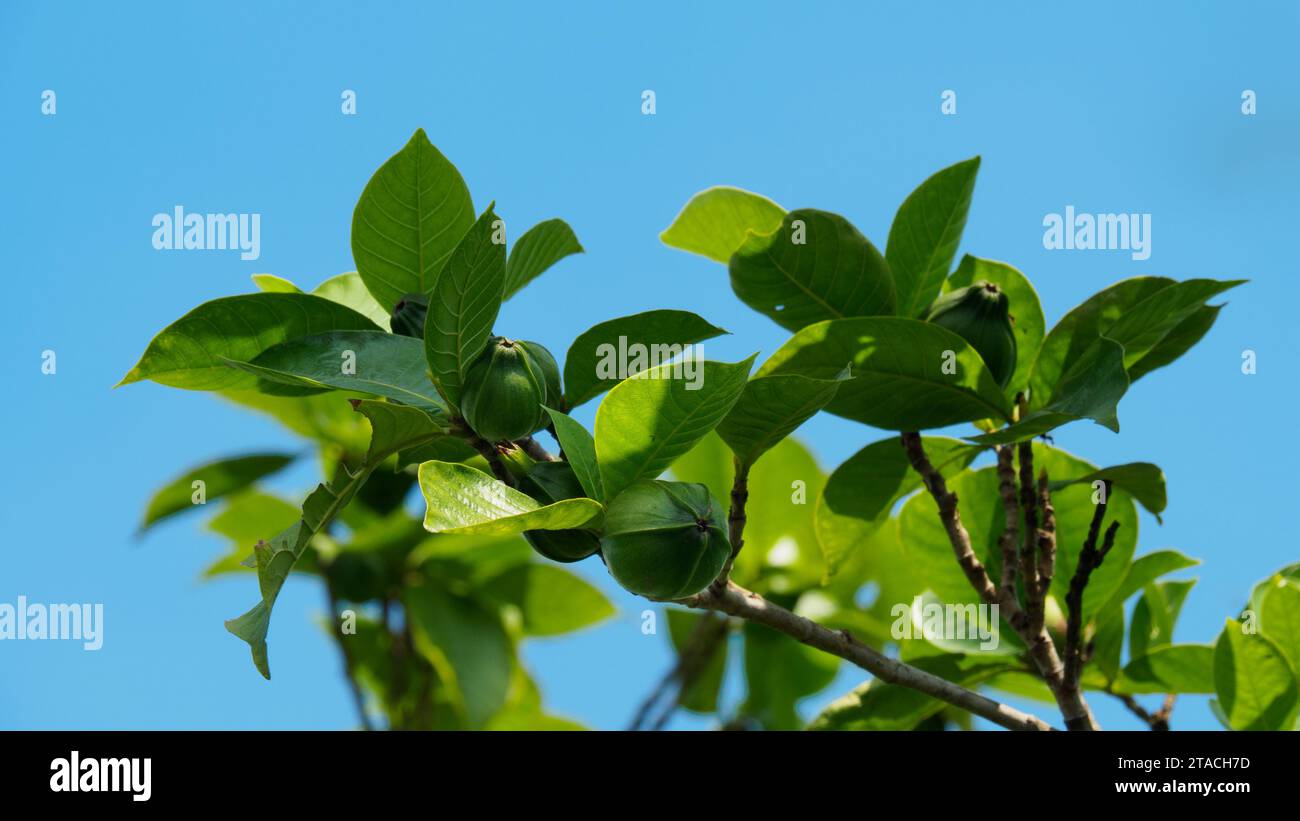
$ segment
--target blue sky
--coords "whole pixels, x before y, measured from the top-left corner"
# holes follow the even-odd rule
[[[708,346],[711,359],[773,352],[787,334],[732,296],[723,267],[665,247],[656,238],[693,192],[724,183],[760,191],[787,207],[811,206],[844,213],[882,249],[896,204],[930,172],[976,153],[984,158],[962,250],[1015,264],[1035,281],[1050,323],[1105,284],[1137,274],[1246,278],[1209,336],[1182,361],[1141,381],[1120,406],[1121,435],[1084,423],[1059,431],[1056,444],[1100,464],[1153,460],[1166,470],[1171,498],[1162,528],[1144,518],[1139,553],[1170,546],[1205,560],[1177,631],[1179,641],[1210,641],[1257,580],[1300,556],[1293,534],[1297,286],[1292,240],[1300,165],[1300,80],[1291,58],[1299,13],[1283,4],[999,4],[995,9],[964,4],[570,4],[560,12],[513,1],[465,12],[431,3],[268,4],[0,4],[0,145],[8,315],[0,330],[9,436],[1,505],[6,549],[0,599],[104,602],[105,648],[90,654],[65,641],[0,644],[0,728],[346,728],[354,720],[333,649],[314,623],[324,604],[314,586],[290,584],[278,604],[272,636],[277,678],[264,682],[220,621],[244,610],[254,595],[248,578],[198,584],[198,571],[225,546],[186,516],[135,542],[131,535],[150,491],[186,467],[220,455],[287,446],[286,433],[204,395],[146,384],[110,391],[157,330],[204,300],[250,290],[249,274],[271,271],[308,286],[353,267],[348,238],[352,208],[370,173],[420,126],[463,173],[480,207],[492,199],[515,226],[564,216],[587,247],[506,306],[499,324],[559,351],[592,322],[656,307],[691,307],[734,334]],[[553,709],[597,727],[621,727],[668,660],[663,637],[629,642],[642,604],[613,590],[590,562],[583,571],[617,595],[621,618],[583,634],[534,644],[526,652]],[[195,210],[261,213],[261,259],[242,262],[236,252],[155,252],[150,218],[179,204]],[[1119,251],[1045,251],[1042,218],[1070,205],[1081,211],[1151,213],[1154,252],[1143,262]],[[801,432],[827,470],[881,433],[822,416]],[[1202,699],[1184,699],[1175,727],[1216,727]],[[272,486],[301,493],[316,479],[307,463]],[[1103,725],[1136,726],[1127,715],[1094,698]],[[357,91],[357,116],[340,114],[342,90]],[[944,89],[957,91],[957,116],[939,114]],[[57,351],[58,375],[41,375],[42,350]],[[57,115],[41,116],[42,90],[57,92]],[[1258,93],[1258,114],[1241,115],[1242,90]],[[1258,352],[1258,374],[1241,374],[1242,350]],[[642,90],[657,92],[657,114],[641,115]],[[846,670],[832,694],[861,679]]]

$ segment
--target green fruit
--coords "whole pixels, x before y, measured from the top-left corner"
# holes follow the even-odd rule
[[[562,393],[560,371],[556,361],[548,349],[536,342],[522,342],[534,356],[543,371],[547,392],[547,396],[544,404],[555,409],[561,409]],[[549,418],[545,421],[549,424]]]
[[[657,599],[677,599],[695,594],[710,584],[720,573],[731,551],[721,507],[703,484],[662,481],[642,481],[634,484],[617,496],[607,507],[601,549],[606,564],[616,581],[631,592]]]
[[[425,322],[428,304],[428,294],[407,294],[395,305],[390,320],[390,326],[393,333],[416,338],[423,339]]]
[[[547,395],[545,375],[530,344],[493,336],[487,347],[471,365],[465,375],[460,408],[464,417],[474,431],[490,442],[519,439],[528,436],[540,428],[546,415],[542,407]]]
[[[999,385],[1005,388],[1015,371],[1017,360],[1017,344],[1009,313],[1009,304],[1006,294],[994,283],[982,281],[964,288],[957,289],[940,297],[930,307],[925,320],[956,333],[968,342],[979,354]]]
[[[519,484],[521,489],[541,504],[548,504],[566,499],[584,497],[584,492],[571,466],[566,462],[536,462]],[[539,554],[554,561],[568,563],[587,558],[597,552],[600,547],[599,537],[591,531],[580,529],[562,530],[537,530],[524,532],[525,539]]]

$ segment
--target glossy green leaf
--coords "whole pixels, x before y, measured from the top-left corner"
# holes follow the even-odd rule
[[[674,310],[655,310],[598,323],[577,337],[568,350],[564,365],[565,404],[567,409],[575,408],[629,377],[650,367],[663,364],[683,354],[683,347],[728,333],[691,312]]]
[[[1215,648],[1209,645],[1186,644],[1182,645],[1164,645],[1136,658],[1124,667],[1121,677],[1115,686],[1117,692],[1129,694],[1156,693],[1199,694],[1213,694],[1215,690]]]
[[[390,311],[379,304],[369,291],[357,272],[347,272],[327,279],[313,289],[312,293],[348,307],[370,318],[380,329],[389,330]]]
[[[887,519],[898,501],[921,487],[921,478],[911,467],[899,440],[893,437],[865,446],[839,466],[831,475],[815,507],[816,532],[830,575],[835,574],[850,552],[864,543],[864,539]],[[928,457],[947,479],[966,468],[979,452],[979,448],[954,439],[926,437],[922,441]]]
[[[1121,604],[1114,604],[1114,596],[1112,602],[1101,609],[1096,617],[1096,626],[1092,641],[1093,651],[1089,664],[1102,672],[1105,682],[1112,682],[1119,676],[1125,631],[1124,609]]]
[[[1053,491],[1070,484],[1078,483],[1090,485],[1096,481],[1105,480],[1125,490],[1160,521],[1160,515],[1166,507],[1167,502],[1165,478],[1162,470],[1154,464],[1142,462],[1135,462],[1104,468],[1091,474],[1067,482],[1055,481],[1050,484]]]
[[[1214,653],[1214,681],[1218,704],[1229,726],[1237,730],[1276,730],[1284,727],[1297,702],[1297,684],[1295,671],[1278,645],[1263,635],[1244,633],[1240,622],[1227,618],[1225,626],[1216,643]]]
[[[419,339],[376,331],[343,331],[309,336],[282,343],[266,350],[249,362],[229,361],[230,366],[271,381],[352,391],[390,399],[405,404],[445,414],[446,408],[427,375],[423,345]]]
[[[903,431],[928,429],[993,417],[1006,418],[1010,413],[1004,394],[975,351],[962,338],[941,327],[915,320],[890,317],[861,317],[820,322],[797,331],[760,369],[757,376],[790,373],[831,380],[849,363],[854,379],[843,384],[826,408],[830,413],[880,428]]]
[[[726,639],[718,642],[707,662],[681,694],[679,700],[682,708],[692,712],[705,714],[715,712],[718,707],[718,699],[725,673],[728,654]],[[669,608],[666,612],[670,639],[675,650],[680,656],[689,643],[704,614]]]
[[[1007,398],[1013,398],[1027,386],[1034,362],[1045,335],[1046,325],[1038,295],[1028,278],[1017,269],[1005,263],[975,257],[968,254],[963,257],[957,269],[943,284],[943,293],[984,281],[995,283],[1007,295],[1012,325],[1017,344],[1017,365],[1005,390]]]
[[[562,451],[587,496],[601,502],[605,500],[604,489],[596,454],[595,440],[582,424],[565,414],[550,408],[545,408],[551,420]]]
[[[456,168],[431,144],[422,128],[417,130],[405,146],[378,169],[364,188],[353,215],[351,241],[353,257],[362,280],[380,305],[390,312],[403,295],[431,291],[443,267],[460,240],[474,222],[474,208],[469,191]]]
[[[1223,305],[1203,305],[1177,325],[1139,360],[1128,366],[1129,377],[1134,382],[1151,371],[1167,365],[1178,359],[1205,336],[1214,324]]]
[[[917,317],[938,294],[942,283],[948,275],[962,236],[980,162],[978,156],[945,168],[928,178],[909,195],[897,211],[889,232],[886,256],[895,283],[899,316]]]
[[[506,535],[531,530],[560,530],[582,527],[601,514],[602,506],[591,499],[570,499],[542,506],[528,496],[496,480],[491,476],[466,465],[432,461],[421,464],[419,471],[419,483],[426,502],[425,527],[430,532],[473,535]]]
[[[1020,442],[1043,434],[1074,421],[1090,419],[1114,432],[1120,432],[1116,405],[1127,391],[1130,381],[1123,366],[1124,350],[1118,343],[1106,338],[1099,338],[1074,364],[1057,387],[1054,399],[1047,406],[1031,411],[1017,422],[995,432],[971,438],[974,442],[987,445]]]
[[[638,480],[655,478],[717,425],[733,407],[745,387],[753,356],[741,362],[730,364],[696,360],[694,364],[702,378],[694,382],[673,376],[673,366],[663,366],[644,371],[614,387],[597,409],[594,435],[597,458],[607,499],[612,500],[624,489]]]
[[[303,502],[301,519],[268,541],[258,543],[253,549],[262,600],[242,616],[225,622],[226,629],[249,644],[255,665],[264,677],[270,678],[267,643],[266,639],[272,609],[287,576],[317,533],[322,532],[347,505],[375,468],[398,451],[441,434],[424,411],[376,401],[358,401],[355,409],[370,420],[372,428],[371,444],[364,462],[354,471],[344,470],[331,482],[319,485]]]
[[[565,257],[585,252],[569,224],[560,219],[550,219],[537,224],[524,233],[515,243],[508,257],[504,298],[508,299],[545,271]]]
[[[893,283],[883,256],[849,221],[837,214],[811,209],[800,209],[787,213],[777,231],[751,235],[730,259],[729,270],[733,290],[742,301],[792,332],[817,321],[847,317],[893,314],[896,306]]]
[[[595,624],[613,615],[616,609],[601,592],[574,573],[550,564],[529,564],[513,567],[487,582],[483,592],[495,601],[516,607],[521,612],[523,629],[529,636],[549,636],[567,633]]]
[[[835,395],[838,388],[850,375],[847,367],[833,380],[816,379],[795,374],[782,374],[753,378],[747,383],[739,399],[728,414],[718,425],[717,432],[746,467],[751,466],[767,451],[823,408]]]
[[[469,366],[485,349],[498,314],[505,284],[505,243],[495,241],[499,228],[493,205],[489,206],[456,246],[432,289],[425,327],[425,350],[430,370],[444,396],[455,405],[459,406],[463,377]]]
[[[701,255],[725,265],[746,240],[749,234],[767,234],[779,228],[785,212],[780,206],[765,197],[733,187],[720,186],[707,189],[693,196],[673,222],[660,236],[661,241],[670,246]]]
[[[481,728],[505,703],[515,659],[513,648],[498,615],[471,599],[455,595],[432,584],[425,583],[405,588],[403,602],[411,624],[416,647],[438,672],[440,681],[453,690],[463,711],[466,726],[471,729]]]
[[[161,520],[194,507],[195,482],[202,482],[204,503],[241,491],[260,479],[280,471],[296,458],[292,454],[278,453],[262,453],[217,460],[195,467],[160,488],[149,500],[138,532],[142,533]]]
[[[150,343],[140,360],[118,385],[127,384],[147,379],[173,387],[196,390],[228,390],[253,388],[257,382],[256,376],[227,367],[226,360],[249,361],[270,347],[289,340],[333,330],[378,330],[377,326],[363,315],[322,297],[296,293],[258,293],[221,298],[202,304],[160,332]]]

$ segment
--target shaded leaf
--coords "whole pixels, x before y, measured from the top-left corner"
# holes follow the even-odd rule
[[[1216,643],[1214,651],[1214,681],[1218,704],[1227,725],[1236,730],[1276,730],[1284,727],[1297,702],[1297,685],[1295,673],[1286,657],[1274,642],[1260,634],[1245,634],[1239,622],[1227,618],[1225,626]]]
[[[570,255],[585,252],[569,225],[561,219],[550,219],[537,224],[522,235],[511,250],[507,261],[504,299],[508,299],[557,262]]]
[[[894,287],[886,262],[874,246],[843,216],[813,209],[799,209],[786,214],[778,230],[763,234],[751,234],[730,259],[729,270],[733,290],[744,303],[792,331],[822,320],[846,317],[893,314],[895,307]]]
[[[165,518],[193,508],[194,482],[202,481],[205,501],[210,501],[235,493],[248,487],[258,480],[278,472],[294,460],[294,455],[282,453],[261,453],[212,461],[193,468],[160,488],[149,500],[139,529],[141,533]]]
[[[903,431],[928,429],[993,417],[1006,418],[1010,412],[1003,393],[977,353],[958,335],[938,326],[914,320],[891,317],[862,317],[824,321],[801,329],[758,370],[759,377],[790,372],[814,378],[832,379],[850,362],[853,379],[841,385],[834,399],[825,407],[830,413],[880,428]],[[955,365],[955,373],[945,373],[945,363]]]
[[[744,466],[752,466],[760,456],[791,433],[825,406],[834,396],[841,383],[850,378],[847,366],[834,380],[815,379],[795,374],[781,374],[754,378],[748,381],[739,399],[728,414],[718,425],[717,431]]]
[[[572,467],[574,473],[587,496],[601,502],[605,500],[604,489],[596,456],[595,440],[582,424],[557,410],[546,408],[565,458]]]
[[[568,350],[564,366],[565,406],[570,410],[588,401],[623,380],[649,367],[662,364],[683,354],[683,347],[728,333],[691,312],[674,310],[655,310],[598,323],[577,337]]]
[[[705,714],[715,712],[718,708],[718,699],[726,668],[728,647],[725,638],[718,642],[707,663],[681,694],[679,700],[682,708],[692,712]],[[681,655],[688,645],[704,614],[671,608],[666,611],[670,639],[676,652]]]
[[[1161,522],[1160,515],[1166,507],[1167,502],[1165,478],[1162,470],[1154,464],[1142,462],[1135,462],[1104,468],[1091,474],[1065,482],[1055,481],[1050,484],[1053,491],[1070,484],[1079,483],[1091,485],[1095,481],[1104,480],[1124,489]]]
[[[1158,693],[1199,694],[1213,694],[1215,690],[1215,648],[1209,645],[1186,644],[1182,645],[1163,645],[1137,658],[1124,667],[1121,677],[1114,687],[1117,692],[1129,694]]]
[[[1005,263],[975,257],[968,254],[963,257],[957,269],[943,284],[944,293],[985,281],[995,283],[1007,296],[1012,325],[1017,344],[1017,365],[1004,391],[1008,398],[1013,398],[1027,386],[1036,357],[1045,335],[1045,321],[1038,295],[1030,281],[1017,269]]]
[[[372,321],[355,311],[318,296],[296,293],[258,293],[216,299],[198,306],[155,336],[138,362],[118,385],[127,384],[147,379],[173,387],[196,390],[227,390],[252,388],[258,383],[255,376],[227,367],[226,360],[248,361],[272,346],[293,339],[334,330],[379,330]]]
[[[897,211],[889,232],[886,256],[895,283],[899,316],[917,317],[939,293],[942,282],[948,275],[962,236],[980,162],[979,156],[946,167],[928,178],[909,195]]]
[[[615,386],[597,409],[595,424],[595,447],[606,496],[610,501],[638,479],[653,479],[714,428],[730,410],[742,393],[753,361],[752,357],[735,364],[699,361],[694,364],[703,371],[698,384],[672,377],[672,366],[662,366],[641,373]]]

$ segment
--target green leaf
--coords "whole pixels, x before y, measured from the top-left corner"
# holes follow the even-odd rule
[[[911,688],[872,679],[832,702],[809,725],[809,730],[907,730],[942,710],[946,704]],[[939,677],[969,688],[991,679],[1001,673],[1015,671],[1017,667],[1003,659],[955,654],[943,654],[912,660],[911,664]]]
[[[1087,418],[1115,432],[1120,432],[1116,405],[1127,391],[1130,381],[1123,366],[1124,348],[1108,338],[1100,338],[1073,365],[1059,384],[1053,401],[1045,407],[1031,411],[1018,422],[996,432],[969,438],[974,442],[989,445],[1019,442],[1041,435],[1065,424]]]
[[[569,409],[575,408],[629,377],[652,366],[661,365],[682,354],[684,346],[696,343],[728,333],[691,312],[674,310],[656,310],[600,322],[577,337],[568,350],[564,366],[565,406]]]
[[[1106,682],[1112,682],[1119,676],[1124,638],[1124,610],[1122,604],[1115,604],[1113,596],[1111,602],[1102,608],[1096,618],[1096,629],[1092,640],[1093,650],[1091,663],[1103,673]]]
[[[791,372],[814,378],[832,379],[850,362],[854,379],[842,385],[826,409],[832,414],[883,429],[905,431],[928,429],[993,417],[1006,419],[1010,413],[1005,396],[976,351],[957,335],[941,327],[915,320],[892,317],[862,317],[824,321],[802,329],[787,341],[758,371],[759,376]]]
[[[377,401],[358,401],[354,408],[370,420],[372,428],[371,443],[364,462],[356,471],[340,470],[332,482],[320,485],[304,500],[301,519],[268,541],[257,544],[253,549],[262,600],[242,616],[225,622],[226,629],[249,644],[255,665],[265,678],[270,679],[267,643],[266,639],[272,609],[287,576],[317,533],[322,532],[351,500],[376,466],[397,452],[440,435],[440,430],[425,412],[416,409]]]
[[[1259,626],[1262,633],[1277,644],[1296,670],[1300,672],[1300,584],[1278,577],[1268,588],[1263,598],[1259,613]]]
[[[604,490],[596,455],[595,440],[582,424],[557,410],[546,408],[565,458],[572,467],[573,471],[587,496],[602,503],[605,499]]]
[[[1154,370],[1172,363],[1179,358],[1198,342],[1213,326],[1223,305],[1206,305],[1199,308],[1177,325],[1156,345],[1142,358],[1128,366],[1129,378],[1135,382],[1141,377]]]
[[[346,272],[328,279],[317,286],[312,293],[348,307],[369,318],[381,329],[388,330],[391,313],[376,301],[357,272]]]
[[[800,209],[786,214],[778,230],[763,234],[752,234],[730,259],[729,268],[732,287],[740,300],[792,332],[817,321],[847,317],[893,314],[896,302],[888,265],[873,245],[849,222],[837,214],[811,209]]]
[[[530,530],[562,530],[582,527],[601,514],[602,506],[591,499],[570,499],[542,506],[528,496],[467,465],[432,461],[419,465],[419,483],[427,505],[424,521],[425,529],[435,533],[490,535],[507,535]]]
[[[253,274],[251,278],[260,291],[272,293],[301,293],[301,289],[289,280],[272,274],[263,273],[261,274]]]
[[[738,188],[720,186],[707,189],[695,195],[660,236],[661,241],[670,246],[701,255],[725,265],[751,233],[758,234],[770,233],[780,227],[785,212],[781,207],[767,198]]]
[[[1090,485],[1094,482],[1102,480],[1108,481],[1130,493],[1141,505],[1161,521],[1160,514],[1165,509],[1167,502],[1165,479],[1163,472],[1159,467],[1151,463],[1137,462],[1104,468],[1089,475],[1065,482],[1052,482],[1050,488],[1054,491],[1068,484],[1080,483]]]
[[[282,453],[261,453],[212,461],[193,468],[160,488],[149,500],[138,532],[142,533],[161,520],[194,507],[195,482],[202,482],[205,502],[233,494],[248,487],[258,480],[277,472],[293,461],[295,455]]]
[[[403,599],[417,649],[435,668],[441,681],[455,692],[467,726],[472,729],[481,728],[505,703],[515,662],[513,648],[498,615],[471,599],[454,595],[432,584],[424,583],[406,588]]]
[[[486,583],[482,591],[494,601],[516,607],[522,615],[524,633],[531,636],[551,636],[572,632],[602,621],[615,613],[615,608],[601,592],[570,571],[548,564],[527,564],[511,568]]]
[[[666,365],[644,371],[614,387],[598,408],[595,421],[595,448],[607,499],[612,500],[625,488],[640,479],[653,479],[718,425],[736,402],[744,388],[754,356],[739,363],[730,364],[696,360],[694,364],[701,377],[697,382],[673,377],[673,366]]]
[[[827,565],[828,576],[836,573],[851,551],[863,544],[866,537],[886,520],[899,500],[921,487],[921,478],[911,467],[899,440],[891,437],[864,447],[839,466],[831,475],[817,502],[814,515],[817,538]],[[922,442],[928,457],[945,478],[950,478],[966,468],[982,449],[954,439],[925,437]]]
[[[250,568],[242,563],[253,554],[253,547],[257,542],[269,539],[275,534],[294,524],[301,516],[300,508],[278,496],[255,490],[247,490],[230,499],[219,513],[207,522],[207,529],[228,539],[231,544],[230,552],[208,565],[203,572],[202,577],[209,578],[228,573],[249,572]]]
[[[905,317],[917,317],[939,293],[941,284],[948,274],[962,236],[980,162],[979,156],[951,165],[931,176],[913,191],[900,206],[891,226],[888,238],[886,256],[898,296],[898,313]]]
[[[795,374],[784,374],[753,378],[747,383],[738,401],[718,426],[717,431],[743,465],[752,466],[762,455],[823,408],[835,395],[842,382],[851,378],[847,366],[835,379],[829,380],[811,378]]]
[[[1045,321],[1038,295],[1030,281],[1017,269],[1005,263],[978,258],[968,254],[964,256],[956,271],[943,283],[944,293],[985,281],[994,283],[1007,295],[1015,338],[1017,342],[1017,365],[1005,390],[1007,398],[1013,398],[1026,388],[1037,354],[1045,336]]]
[[[1156,648],[1172,644],[1175,626],[1183,604],[1195,580],[1168,582],[1148,585],[1134,607],[1130,627],[1130,657],[1137,658]]]
[[[718,643],[704,668],[696,676],[691,684],[682,692],[679,700],[682,708],[695,713],[707,714],[717,711],[719,695],[725,672],[728,653],[727,643],[725,639]],[[695,612],[668,608],[666,612],[670,639],[676,652],[680,655],[687,646],[697,626],[705,615]]]
[[[321,334],[292,340],[267,349],[249,362],[229,361],[230,366],[274,382],[346,390],[387,398],[405,404],[445,414],[446,409],[427,374],[421,340],[377,331],[345,331]]]
[[[560,219],[550,219],[537,224],[522,235],[511,250],[508,258],[504,299],[508,299],[549,268],[567,256],[585,252],[569,224]]]
[[[1138,303],[1119,317],[1103,334],[1125,347],[1124,365],[1127,369],[1144,358],[1174,329],[1201,310],[1206,300],[1245,282],[1245,280],[1219,281],[1207,279],[1192,279],[1172,284]]]
[[[1199,694],[1213,694],[1215,690],[1215,648],[1209,645],[1186,644],[1182,645],[1165,645],[1135,659],[1125,666],[1115,688],[1116,692],[1127,694],[1160,693]]]
[[[381,166],[364,188],[353,215],[351,241],[353,256],[360,276],[375,299],[389,312],[406,293],[430,293],[442,268],[474,220],[474,208],[469,191],[456,168],[431,144],[422,128],[417,130],[405,146]]]
[[[1139,557],[1132,562],[1122,583],[1113,594],[1107,606],[1120,606],[1133,594],[1165,575],[1200,564],[1199,560],[1189,558],[1175,550],[1161,550]],[[1062,483],[1061,488],[1069,485]]]
[[[1274,642],[1262,635],[1244,634],[1241,623],[1227,618],[1224,629],[1216,642],[1214,654],[1214,680],[1218,703],[1228,725],[1234,730],[1272,730],[1283,729],[1297,702],[1297,685],[1295,672],[1284,654]]]
[[[226,360],[249,361],[266,349],[285,341],[333,330],[378,330],[377,326],[363,315],[329,300],[313,295],[294,293],[258,293],[216,299],[198,306],[155,336],[137,364],[118,384],[123,385],[147,379],[173,387],[196,390],[248,389],[256,385],[257,377],[227,367]]]
[[[444,396],[455,406],[460,404],[463,377],[469,366],[486,347],[499,311],[505,284],[505,245],[494,241],[497,218],[493,210],[494,205],[490,205],[455,247],[444,268],[432,288],[424,333],[427,359],[431,371]]]

